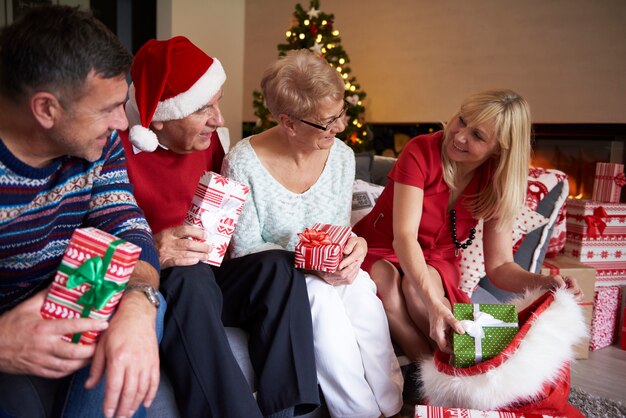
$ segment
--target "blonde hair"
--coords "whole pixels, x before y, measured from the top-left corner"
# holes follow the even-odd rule
[[[337,71],[330,66],[323,58],[316,55],[307,49],[288,51],[284,57],[280,58],[266,69],[262,77],[261,86],[267,107],[276,119],[281,113],[297,119],[301,119],[313,115],[322,99],[329,97],[334,100],[343,100],[345,88],[343,80]]]
[[[498,151],[493,157],[494,170],[492,176],[487,183],[487,186],[473,197],[469,208],[475,217],[487,220],[497,219],[497,228],[502,228],[506,222],[512,221],[525,201],[528,171],[531,152],[531,119],[529,105],[523,97],[511,90],[490,90],[470,96],[463,102],[459,111],[454,117],[462,114],[466,122],[472,124],[493,123],[495,136],[498,143]],[[449,159],[444,151],[442,157],[444,173],[444,180],[451,189],[456,189],[458,178],[457,163]],[[444,148],[452,138],[446,125],[444,129]]]

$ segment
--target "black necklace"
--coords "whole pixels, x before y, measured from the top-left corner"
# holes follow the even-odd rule
[[[459,242],[457,238],[456,221],[456,210],[452,208],[449,212],[450,216],[450,229],[452,240],[458,252],[459,249],[465,249],[472,244],[473,240],[475,237],[476,230],[472,227],[470,230],[470,234],[467,240],[463,243]]]

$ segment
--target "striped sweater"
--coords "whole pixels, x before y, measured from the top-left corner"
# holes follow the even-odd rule
[[[73,231],[81,227],[96,227],[140,246],[142,250],[140,259],[150,263],[159,271],[159,264],[150,229],[132,194],[132,189],[127,176],[124,151],[118,136],[114,133],[97,161],[91,162],[75,157],[64,157],[43,168],[34,168],[18,160],[6,147],[0,138],[0,313],[4,312],[50,283],[62,258]]]

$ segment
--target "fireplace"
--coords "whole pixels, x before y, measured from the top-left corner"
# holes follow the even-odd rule
[[[626,159],[626,124],[537,124],[533,125],[534,139],[532,165],[536,167],[555,168],[569,175],[570,197],[583,198],[591,198],[596,162],[605,162],[624,163]],[[623,193],[621,201],[625,200],[626,194]]]

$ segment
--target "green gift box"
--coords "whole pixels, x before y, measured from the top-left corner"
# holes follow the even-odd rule
[[[452,364],[456,367],[468,367],[492,358],[501,352],[513,339],[518,331],[518,322],[517,311],[515,305],[491,304],[472,304],[454,303],[454,317],[459,320],[466,332],[462,334],[453,333],[453,349]]]

